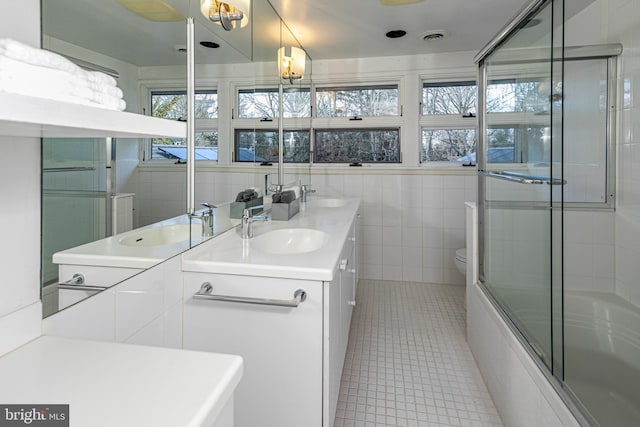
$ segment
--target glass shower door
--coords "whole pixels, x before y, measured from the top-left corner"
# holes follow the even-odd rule
[[[481,225],[480,278],[489,292],[524,337],[538,357],[550,368],[562,359],[554,357],[554,344],[558,338],[553,313],[563,305],[557,303],[555,289],[561,289],[562,207],[561,116],[562,62],[553,56],[563,50],[553,49],[553,2],[548,2],[521,24],[518,31],[499,45],[480,65],[481,74],[480,97],[486,108],[481,117],[481,129],[486,128],[479,155],[480,219]]]

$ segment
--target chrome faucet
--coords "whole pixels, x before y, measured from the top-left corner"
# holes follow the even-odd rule
[[[202,226],[202,239],[213,236],[214,228],[214,215],[213,211],[217,206],[205,202],[200,204],[208,209],[204,211],[199,215],[193,215],[192,218],[196,218],[201,220]]]
[[[314,193],[317,191],[314,189],[310,189],[311,185],[308,185],[304,184],[306,185],[301,185],[301,201],[302,203],[306,203],[307,201],[307,194],[310,193]]]
[[[264,205],[258,205],[250,207],[243,210],[242,223],[241,237],[244,239],[249,239],[253,237],[253,222],[261,220],[262,221],[266,221],[269,219],[268,215],[268,211],[263,211],[261,215],[252,215],[252,211],[259,209],[264,209]]]

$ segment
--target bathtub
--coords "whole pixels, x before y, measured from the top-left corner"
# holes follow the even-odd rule
[[[577,398],[583,408],[604,427],[640,427],[640,308],[614,294],[583,291],[567,291],[564,295],[564,366],[564,384],[569,394]],[[511,317],[519,319],[519,329],[524,331],[536,353],[549,365],[551,351],[549,347],[551,326],[548,292],[498,288],[497,292]],[[561,366],[555,361],[556,367]]]
[[[564,382],[602,426],[613,426],[620,427],[640,425],[640,309],[614,294],[577,291],[570,291],[565,294],[564,349]]]

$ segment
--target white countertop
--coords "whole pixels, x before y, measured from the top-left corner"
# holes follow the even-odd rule
[[[189,242],[189,235],[185,233],[185,240],[170,244],[144,247],[126,246],[118,243],[123,239],[150,228],[176,224],[184,224],[189,222],[186,214],[116,235],[58,252],[53,255],[53,263],[58,264],[85,265],[143,269],[151,267],[190,248],[191,244],[198,244],[202,240],[199,234],[193,242]],[[201,226],[199,222],[193,222],[194,231],[199,231]]]
[[[300,212],[288,221],[254,222],[254,239],[269,231],[287,228],[310,228],[326,232],[329,237],[327,243],[319,249],[311,252],[288,255],[275,255],[264,252],[252,246],[252,239],[242,239],[237,228],[228,231],[182,254],[182,267],[183,271],[285,278],[308,280],[329,281],[333,280],[333,273],[352,222],[359,209],[359,199],[353,198],[345,199],[346,205],[338,207],[314,207],[313,201],[321,198],[310,198],[308,204],[302,204]]]
[[[80,427],[137,427],[144,426],[189,427],[211,425],[232,395],[242,376],[243,362],[240,356],[102,342],[79,340],[43,336],[0,358],[0,404],[69,404],[70,425]]]

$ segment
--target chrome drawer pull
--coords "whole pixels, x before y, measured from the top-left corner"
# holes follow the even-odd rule
[[[306,300],[306,293],[302,288],[295,291],[292,300],[285,300],[261,298],[257,298],[236,296],[218,295],[212,294],[213,288],[209,281],[202,284],[200,290],[192,297],[195,299],[201,299],[226,302],[253,304],[286,307],[297,307]]]
[[[107,289],[107,287],[99,286],[85,285],[85,280],[83,275],[78,273],[79,274],[74,274],[72,278],[64,282],[57,285],[58,289],[68,290],[89,291],[101,291]]]

